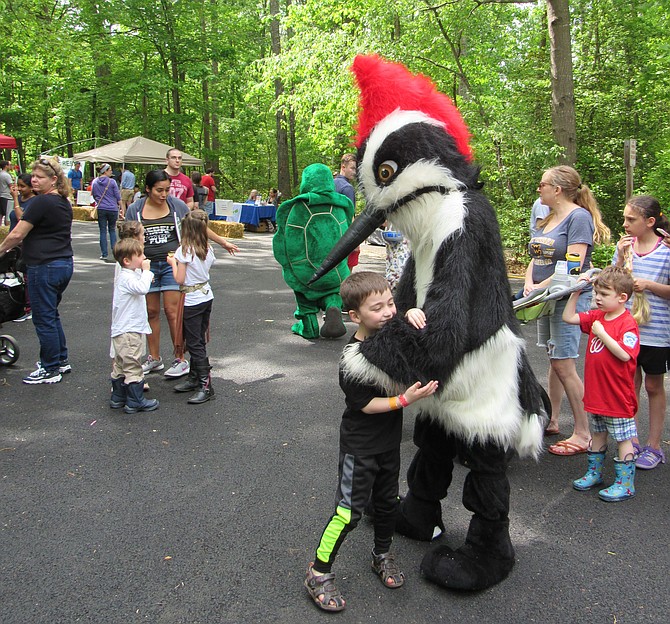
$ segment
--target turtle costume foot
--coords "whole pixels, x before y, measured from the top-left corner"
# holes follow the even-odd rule
[[[316,314],[313,315],[305,316],[295,322],[291,329],[292,332],[306,339],[310,340],[319,338],[319,328]]]

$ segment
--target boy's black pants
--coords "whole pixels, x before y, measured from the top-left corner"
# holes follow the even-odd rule
[[[336,510],[324,529],[316,553],[314,568],[317,572],[328,573],[340,547],[349,532],[356,527],[371,496],[375,511],[374,520],[374,549],[377,554],[387,553],[390,548],[395,527],[398,507],[398,484],[400,464],[400,452],[398,448],[387,452],[369,456],[355,456],[340,451],[338,476],[337,505]]]

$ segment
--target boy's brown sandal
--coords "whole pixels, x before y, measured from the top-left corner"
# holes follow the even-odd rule
[[[372,562],[371,566],[373,571],[379,576],[385,586],[389,588],[397,588],[402,586],[405,581],[405,576],[396,563],[394,555],[390,553],[385,553],[377,556],[373,551],[372,556]]]
[[[336,612],[341,611],[345,608],[345,603],[343,597],[339,591],[335,586],[334,581],[335,575],[331,573],[316,575],[313,570],[313,562],[311,562],[308,567],[304,584],[310,596],[321,610]],[[321,600],[318,596],[322,596]]]

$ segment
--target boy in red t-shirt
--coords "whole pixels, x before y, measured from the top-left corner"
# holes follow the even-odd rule
[[[573,482],[573,488],[583,491],[603,483],[602,472],[607,446],[608,431],[618,445],[618,457],[614,457],[616,476],[614,484],[598,492],[602,500],[613,502],[624,500],[635,495],[634,481],[635,471],[634,450],[632,439],[637,436],[635,417],[637,409],[637,397],[634,381],[637,357],[639,352],[639,332],[637,324],[625,306],[633,292],[633,277],[629,271],[621,267],[609,266],[598,275],[594,284],[596,309],[581,313],[575,312],[579,292],[573,293],[565,307],[562,318],[567,323],[581,326],[581,331],[589,335],[584,368],[584,405],[591,418],[593,433],[591,448],[596,450],[588,450],[588,466],[586,474]]]

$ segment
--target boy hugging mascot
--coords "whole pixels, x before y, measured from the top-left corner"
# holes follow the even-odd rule
[[[358,149],[358,180],[368,206],[332,250],[312,279],[316,280],[338,264],[386,219],[409,239],[412,252],[395,296],[398,314],[375,335],[361,343],[347,346],[341,360],[346,374],[362,383],[381,385],[394,395],[415,381],[439,380],[440,390],[425,400],[415,422],[414,441],[418,448],[408,471],[409,490],[402,502],[397,531],[415,539],[432,540],[444,532],[440,505],[451,483],[455,458],[468,470],[463,489],[463,505],[473,513],[464,545],[454,550],[445,544],[427,552],[420,567],[424,576],[447,589],[480,590],[504,580],[516,561],[509,533],[509,485],[506,469],[514,453],[537,458],[541,449],[549,401],[531,370],[513,311],[498,225],[493,209],[481,191],[478,166],[474,166],[467,127],[451,100],[437,91],[432,81],[376,56],[358,56],[352,67],[361,93],[356,142]],[[426,327],[418,331],[402,318],[410,308],[422,308],[426,317]]]

